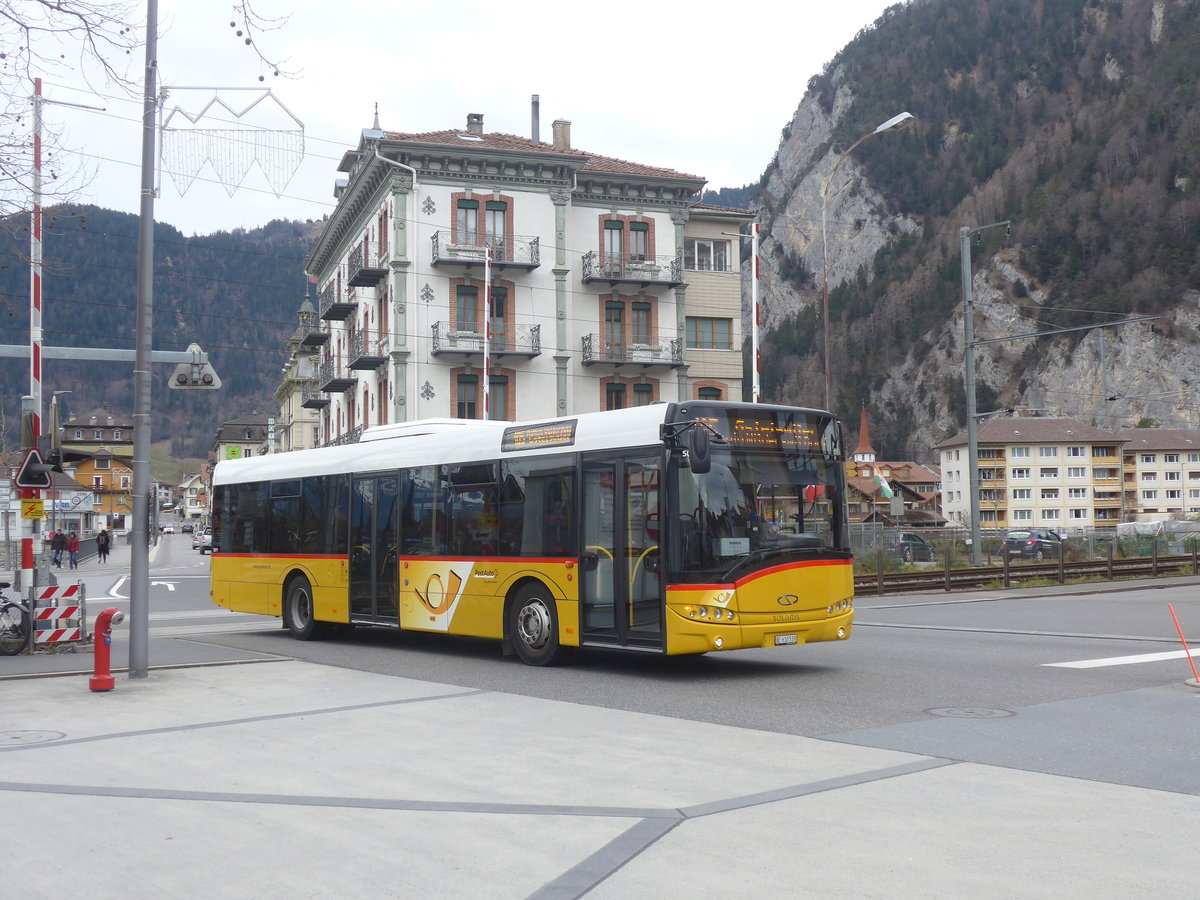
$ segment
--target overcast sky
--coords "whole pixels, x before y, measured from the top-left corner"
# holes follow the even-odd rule
[[[245,90],[224,92],[220,99],[242,114],[243,125],[285,130],[303,122],[304,160],[278,196],[262,172],[253,166],[231,198],[204,158],[223,153],[230,171],[232,142],[191,138],[181,145],[201,171],[184,195],[170,175],[163,173],[154,217],[190,235],[258,226],[277,218],[316,219],[332,210],[337,162],[373,121],[376,103],[384,130],[419,132],[465,127],[467,113],[482,113],[485,130],[530,136],[532,94],[540,95],[541,140],[548,142],[553,119],[572,121],[572,145],[579,149],[706,177],[712,189],[754,183],[766,168],[811,76],[895,1],[869,0],[742,7],[733,3],[611,0],[595,8],[542,0],[502,3],[471,0],[435,5],[384,4],[376,0],[253,0],[264,17],[288,17],[277,29],[258,36],[263,53],[296,73],[294,78],[274,77],[235,34],[225,3],[160,0],[159,83],[171,89],[167,109],[180,129],[244,127],[217,105],[193,125],[184,116],[196,116],[215,94],[181,87],[272,88],[274,100]],[[80,201],[136,213],[139,207],[141,98],[91,92],[78,76],[56,71],[43,76],[46,99],[105,107],[105,112],[78,111],[49,103],[44,110],[47,127],[65,129],[64,145],[96,172]],[[277,181],[286,175],[287,154],[280,151],[271,167]],[[132,68],[139,81],[144,55]]]

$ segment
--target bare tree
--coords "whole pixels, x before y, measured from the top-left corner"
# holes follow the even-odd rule
[[[103,81],[103,86],[137,96],[141,91],[143,58],[136,51],[144,45],[144,23],[139,3],[132,0],[0,0],[0,223],[31,208],[34,151],[31,120],[35,77],[66,71]],[[94,174],[69,157],[60,135],[42,126],[42,204],[49,206],[70,201]],[[231,34],[277,76],[281,74],[280,64],[265,57],[257,46],[257,34],[282,27],[286,19],[268,19],[257,14],[250,3],[244,0],[229,5]]]

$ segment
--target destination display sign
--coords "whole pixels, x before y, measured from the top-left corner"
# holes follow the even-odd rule
[[[812,419],[791,414],[774,415],[769,413],[759,414],[739,410],[720,417],[698,416],[697,420],[709,425],[734,446],[748,448],[796,450],[807,452],[820,453],[822,431]]]
[[[505,429],[502,436],[501,451],[526,450],[574,445],[575,440],[577,420],[572,419],[548,423],[512,426]]]

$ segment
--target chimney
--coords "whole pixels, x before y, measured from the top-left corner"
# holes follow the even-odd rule
[[[483,114],[472,113],[467,115],[467,133],[478,135],[483,135]]]
[[[533,142],[540,143],[540,99],[538,94],[532,95],[531,112],[532,121],[531,128],[531,138]]]
[[[558,151],[567,151],[571,150],[570,131],[571,121],[559,119],[554,121],[552,125],[553,133],[553,148]]]

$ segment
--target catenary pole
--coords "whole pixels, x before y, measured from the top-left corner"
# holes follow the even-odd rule
[[[751,226],[752,247],[751,245],[752,262],[751,303],[752,355],[752,380],[751,403],[761,403],[759,330],[761,323],[759,293],[760,271],[759,249],[760,229],[759,223],[755,221]]]
[[[134,403],[133,514],[131,555],[129,672],[131,679],[148,677],[149,561],[149,457],[151,438],[151,358],[153,315],[153,291],[155,138],[157,103],[157,0],[147,0],[146,43],[145,64],[136,312],[134,379]]]
[[[482,393],[483,405],[483,420],[491,419],[490,404],[490,378],[492,333],[491,328],[492,311],[491,304],[491,285],[492,277],[491,256],[492,250],[490,244],[485,245],[485,270],[483,304],[483,389]]]

